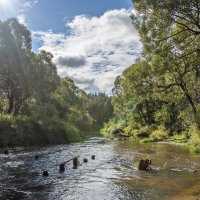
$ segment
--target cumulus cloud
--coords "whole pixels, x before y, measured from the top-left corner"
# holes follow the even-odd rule
[[[85,56],[81,55],[75,55],[69,56],[71,55],[67,55],[65,56],[61,56],[57,57],[57,60],[56,58],[55,63],[59,66],[73,67],[75,68],[83,66],[87,63],[86,58]]]
[[[132,24],[130,17],[131,10],[122,9],[118,10],[112,10],[105,12],[101,17],[91,17],[83,15],[76,16],[74,19],[66,24],[67,34],[63,33],[56,33],[51,30],[45,32],[41,31],[33,32],[33,37],[42,41],[42,45],[41,49],[52,52],[54,56],[54,61],[57,65],[59,74],[62,76],[68,76],[72,78],[79,87],[88,91],[97,91],[110,92],[116,77],[121,74],[123,70],[131,65],[136,57],[138,57],[142,47],[139,39],[138,33]]]

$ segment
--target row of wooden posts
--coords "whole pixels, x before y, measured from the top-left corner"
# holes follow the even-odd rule
[[[59,171],[62,172],[66,171],[65,170],[65,164],[71,161],[73,161],[73,169],[77,169],[78,167],[79,162],[78,158],[81,156],[77,156],[64,162],[60,163],[59,167]],[[151,164],[151,160],[147,159],[145,160],[141,159],[139,162],[139,164],[138,169],[141,170],[146,171],[151,170],[150,166]],[[49,176],[48,171],[44,171],[43,174],[43,176]],[[4,152],[4,154],[9,154],[9,150],[7,149],[5,149]],[[84,163],[87,163],[89,159],[85,158],[83,160]],[[95,155],[92,155],[91,158],[93,160],[95,160]],[[35,155],[35,158],[36,160],[40,157],[37,155]]]
[[[60,163],[59,167],[59,171],[62,172],[66,171],[65,170],[65,164],[73,160],[73,169],[77,169],[78,167],[79,162],[78,159],[81,156],[77,156],[73,158],[68,160],[69,161],[67,161]],[[151,166],[151,160],[147,159],[145,160],[141,159],[139,163],[138,169],[143,171],[147,171],[151,170],[150,164]],[[44,171],[43,174],[43,176],[47,176],[49,175],[48,172],[49,171]],[[86,159],[85,157],[83,160],[84,163],[87,163],[88,161],[87,157]],[[95,155],[92,155],[91,158],[93,160],[95,160]]]
[[[79,157],[81,156],[77,156],[64,162],[60,163],[59,167],[59,171],[62,172],[66,171],[65,170],[65,164],[71,161],[73,161],[73,169],[77,169],[79,164]],[[47,170],[45,172],[44,170],[42,175],[46,177],[50,175],[49,174]],[[86,159],[85,157],[83,160],[84,163],[87,163],[88,161],[87,157]],[[93,160],[95,160],[95,155],[92,155],[91,158]],[[37,155],[36,154],[35,159],[37,159],[40,157]]]

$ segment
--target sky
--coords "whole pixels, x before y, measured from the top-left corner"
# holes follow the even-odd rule
[[[52,53],[54,57],[53,60],[57,67],[58,73],[62,78],[66,76],[72,78],[79,87],[87,92],[101,92],[110,93],[116,76],[121,75],[125,69],[134,63],[135,58],[139,56],[142,46],[137,31],[131,22],[130,15],[135,12],[131,0],[0,0],[0,21],[10,17],[15,17],[31,31],[33,44],[33,51],[37,53],[41,50],[45,50]]]

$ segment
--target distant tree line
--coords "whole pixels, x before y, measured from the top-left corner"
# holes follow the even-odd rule
[[[75,85],[73,81],[69,78],[60,78],[57,73],[57,69],[55,65],[52,61],[53,55],[45,51],[41,51],[37,54],[32,51],[32,43],[30,31],[25,26],[21,24],[15,18],[11,18],[4,21],[0,21],[0,146],[27,145],[59,144],[77,141],[94,132],[94,129],[103,125],[112,115],[112,111],[111,98],[103,93],[97,94],[87,94]]]

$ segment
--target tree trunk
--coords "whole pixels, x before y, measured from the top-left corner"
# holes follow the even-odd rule
[[[11,114],[13,110],[14,106],[14,99],[11,95],[9,98],[8,96],[9,105],[8,110],[8,114]]]
[[[189,103],[193,114],[194,120],[199,130],[200,128],[200,124],[198,120],[196,107],[194,102],[193,101],[193,100],[189,93],[188,92],[186,87],[182,84],[180,85]]]
[[[146,106],[147,118],[147,124],[150,125],[152,124],[152,119],[150,107],[149,102],[146,98],[145,102]]]

